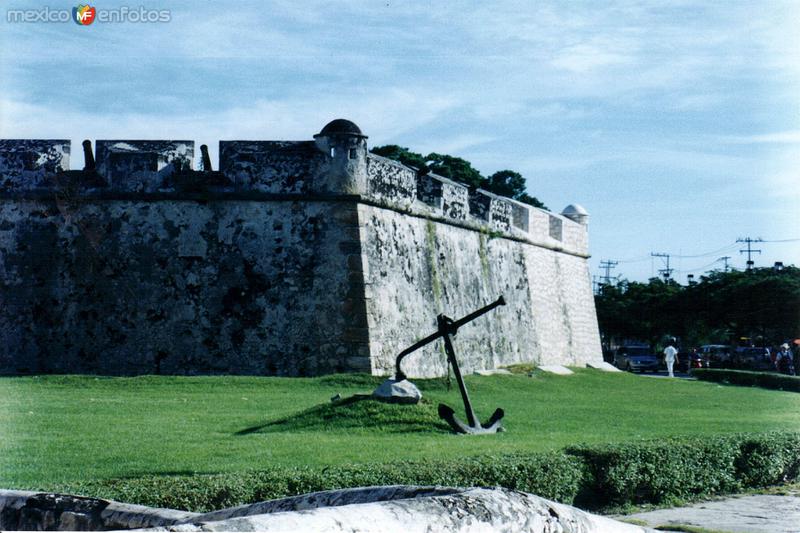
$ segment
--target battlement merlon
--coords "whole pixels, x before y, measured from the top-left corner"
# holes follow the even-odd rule
[[[11,199],[34,194],[41,196],[51,195],[69,182],[73,187],[71,194],[91,200],[92,196],[134,198],[141,193],[143,201],[153,195],[176,200],[193,200],[192,191],[202,190],[206,199],[221,200],[242,198],[270,200],[336,197],[348,197],[418,216],[528,242],[540,246],[581,256],[588,256],[588,213],[578,205],[569,205],[559,215],[481,190],[470,191],[466,186],[433,173],[420,172],[395,161],[368,152],[367,138],[355,124],[342,118],[329,123],[310,141],[219,141],[219,171],[194,171],[194,141],[96,140],[93,162],[90,143],[84,141],[87,163],[83,171],[69,171],[70,140],[0,140],[0,196]]]

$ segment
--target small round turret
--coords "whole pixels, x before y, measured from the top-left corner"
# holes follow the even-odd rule
[[[589,215],[585,208],[578,204],[570,204],[562,210],[561,214],[566,217],[580,224],[584,225],[588,224],[588,219]]]
[[[348,120],[340,118],[327,123],[314,138],[317,148],[329,157],[329,164],[327,174],[317,183],[323,192],[351,194],[366,194],[366,185],[367,137],[356,124]]]

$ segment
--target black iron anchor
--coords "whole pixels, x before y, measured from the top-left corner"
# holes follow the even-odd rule
[[[446,421],[456,433],[469,434],[481,434],[494,433],[502,430],[501,421],[504,415],[504,410],[497,408],[487,422],[481,424],[475,414],[455,355],[451,337],[455,335],[460,327],[499,306],[505,304],[505,299],[501,295],[496,301],[458,320],[453,320],[441,313],[437,318],[438,330],[401,352],[396,358],[396,381],[407,379],[400,366],[401,360],[407,355],[439,338],[443,338],[449,366],[451,364],[462,397],[467,418],[466,424],[457,418],[453,409],[444,404],[440,404],[438,408],[439,416]]]

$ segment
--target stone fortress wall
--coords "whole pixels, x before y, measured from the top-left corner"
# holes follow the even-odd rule
[[[191,141],[96,141],[94,154],[86,141],[87,168],[69,171],[70,142],[61,140],[0,140],[0,373],[198,374],[311,375],[353,371],[391,375],[396,353],[434,330],[438,313],[457,318],[504,295],[508,304],[460,329],[454,346],[466,371],[522,362],[576,365],[603,361],[588,268],[587,216],[580,207],[570,206],[559,215],[412,169],[368,152],[367,139],[353,122],[337,119],[308,141],[220,141],[219,170],[194,171],[195,144]],[[404,371],[413,378],[444,375],[447,361],[436,342],[403,360]]]

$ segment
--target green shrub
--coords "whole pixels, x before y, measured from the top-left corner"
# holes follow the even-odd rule
[[[76,484],[54,488],[57,490],[152,506],[191,510],[203,512],[248,503],[324,490],[364,486],[397,484],[418,485],[505,487],[537,494],[550,499],[571,503],[581,486],[583,475],[582,464],[573,457],[559,452],[472,457],[457,461],[399,461],[395,463],[342,465],[322,469],[304,468],[277,468],[265,471],[207,475],[153,476]]]
[[[764,388],[796,392],[800,392],[800,377],[767,372],[763,372],[721,369],[697,369],[692,371],[692,375],[700,380],[724,383],[733,385],[752,386],[756,386]]]
[[[323,468],[278,467],[265,471],[169,476],[156,476],[91,482],[50,488],[56,490],[146,505],[203,512],[248,503],[324,490],[364,486],[401,484],[416,485],[503,487],[536,494],[546,498],[595,510],[641,503],[664,503],[694,499],[700,496],[734,492],[743,488],[769,485],[800,478],[800,433],[768,433],[755,435],[741,434],[712,437],[686,437],[628,443],[573,446],[561,452],[491,455],[447,460],[341,465]]]
[[[734,435],[700,438],[689,437],[598,446],[579,446],[568,448],[567,453],[579,457],[586,462],[588,476],[584,481],[586,485],[576,503],[586,508],[597,508],[645,503],[660,503],[694,499],[703,495],[729,493],[747,487],[763,486],[798,479],[800,472],[800,433],[768,433],[757,435]]]
[[[577,502],[589,508],[644,503],[660,503],[696,497],[703,494],[729,492],[737,489],[735,462],[738,456],[738,447],[735,442],[722,438],[670,439],[600,446],[585,446],[568,448],[567,452],[585,460],[591,477],[586,481],[591,485],[584,493],[584,501]]]
[[[740,453],[736,463],[736,476],[745,487],[759,487],[797,480],[800,476],[800,438],[795,434],[774,433],[766,436],[753,436],[743,438],[740,443]]]

